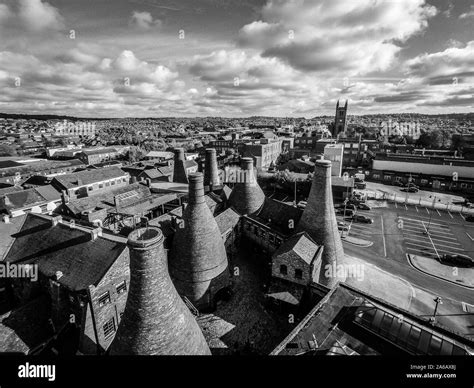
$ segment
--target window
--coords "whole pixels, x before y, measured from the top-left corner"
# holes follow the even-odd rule
[[[441,349],[442,339],[433,335],[430,342],[428,352],[429,355],[439,355]]]
[[[103,189],[104,188],[104,184],[102,183],[99,184],[99,189]]]
[[[112,186],[115,185],[115,181],[111,181],[110,183]]]
[[[280,274],[285,275],[287,275],[287,266],[285,265],[280,265]]]
[[[93,190],[93,186],[88,186],[88,191],[92,191]]]
[[[114,317],[112,318],[104,324],[103,327],[104,334],[105,338],[107,338],[114,334],[116,330]]]
[[[99,307],[101,307],[111,302],[110,295],[108,291],[107,291],[99,297],[98,301],[99,305]]]
[[[410,333],[407,340],[407,347],[410,349],[416,349],[420,338],[421,331],[418,327],[412,326]]]
[[[126,285],[126,281],[123,281],[123,282],[116,286],[117,295],[118,294],[120,294],[124,293],[127,289]]]
[[[108,187],[110,186],[110,182],[105,182],[105,186]]]
[[[125,183],[128,181],[126,180],[128,179],[124,178],[121,180]]]
[[[298,279],[302,279],[303,275],[302,277],[303,274],[301,269],[295,269],[295,278]]]

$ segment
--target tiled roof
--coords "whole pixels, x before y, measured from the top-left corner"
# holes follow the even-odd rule
[[[257,214],[250,217],[264,224],[268,225],[273,229],[285,235],[289,235],[293,234],[302,214],[302,210],[298,208],[270,198],[265,198],[264,204]],[[292,220],[292,223],[289,221]]]
[[[46,202],[58,200],[60,199],[60,194],[50,185],[28,189],[14,192],[6,194],[3,198],[0,198],[0,209],[8,211],[25,208],[31,206],[42,204]]]
[[[221,234],[223,234],[229,230],[229,229],[233,229],[238,223],[240,219],[240,215],[230,207],[223,212],[216,216],[215,219],[218,225]]]
[[[68,204],[66,205],[69,210],[76,215],[89,210],[95,209],[96,207],[107,208],[115,207],[114,198],[115,196],[132,192],[138,194],[129,200],[133,202],[122,201],[123,206],[127,206],[141,199],[151,195],[149,188],[139,183],[135,183],[106,192],[105,193],[89,197],[85,197],[77,199],[70,199]]]
[[[44,186],[40,186],[35,188],[36,191],[44,198],[49,201],[57,200],[61,198],[61,196],[59,192],[51,185],[46,185]]]
[[[285,255],[290,256],[291,259],[301,259],[310,265],[316,255],[321,247],[314,242],[306,232],[302,232],[295,235],[284,241],[284,242],[278,249],[275,253],[276,256]]]
[[[63,274],[57,281],[69,289],[75,291],[87,289],[91,285],[97,285],[107,271],[117,258],[126,248],[126,244],[109,240],[103,237],[99,237],[95,240],[91,239],[90,232],[77,228],[72,228],[68,225],[60,222],[56,226],[52,226],[51,220],[47,217],[37,215],[29,213],[20,231],[14,235],[15,239],[4,261],[14,262],[33,263],[38,264],[39,270],[42,274],[48,277],[55,275],[59,270]]]
[[[87,155],[97,155],[109,153],[117,153],[118,151],[114,148],[104,148],[102,149],[96,149],[90,150],[84,149],[82,152]]]
[[[98,169],[81,171],[69,174],[61,175],[56,176],[54,179],[61,184],[64,188],[72,188],[78,186],[78,181],[80,181],[82,185],[86,185],[106,180],[125,176],[127,174],[117,167],[110,167]]]

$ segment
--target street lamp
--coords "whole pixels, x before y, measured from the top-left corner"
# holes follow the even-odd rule
[[[436,302],[435,309],[433,315],[430,319],[430,323],[433,324],[436,322],[436,316],[439,304],[443,304],[441,297],[437,296],[435,300],[434,298],[435,304]]]

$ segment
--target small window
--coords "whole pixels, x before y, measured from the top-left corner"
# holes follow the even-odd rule
[[[110,182],[105,182],[105,186],[108,187],[110,186]]]
[[[430,342],[428,352],[429,355],[439,355],[441,349],[442,339],[433,335]]]
[[[125,183],[128,181],[126,180],[128,179],[124,178],[121,180]]]
[[[93,190],[93,186],[88,186],[88,191],[92,191]]]
[[[98,301],[99,305],[99,307],[101,307],[111,302],[110,295],[108,291],[107,291],[99,297]]]
[[[285,265],[280,265],[280,273],[283,275],[287,275],[287,266]]]
[[[295,269],[295,277],[296,279],[300,279],[301,280],[303,276],[303,273],[301,269]]]
[[[126,285],[126,281],[123,281],[123,282],[116,286],[116,288],[117,294],[121,294],[125,292],[126,292],[127,288]]]
[[[116,330],[115,321],[115,320],[116,319],[112,318],[104,324],[103,327],[104,334],[105,338],[107,338],[114,334]]]
[[[111,181],[111,183],[110,183],[112,186],[115,185],[115,181]]]
[[[99,189],[103,189],[104,188],[104,184],[102,183],[99,184]]]

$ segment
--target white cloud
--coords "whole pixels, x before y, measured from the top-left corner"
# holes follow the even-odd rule
[[[469,11],[461,14],[459,15],[459,19],[467,19],[473,17],[474,17],[474,5],[471,5]]]
[[[425,4],[424,0],[399,0],[395,1],[371,0],[350,1],[346,0],[324,0],[312,2],[301,0],[269,0],[262,11],[263,20],[246,25],[239,31],[239,44],[244,47],[250,47],[262,50],[262,56],[275,57],[283,59],[294,67],[308,71],[325,72],[343,71],[348,76],[387,69],[393,64],[400,49],[396,42],[405,40],[426,28],[428,19],[436,14],[436,9]]]
[[[18,16],[19,19],[27,29],[34,31],[40,31],[48,29],[57,30],[62,29],[64,26],[63,19],[58,10],[47,2],[43,2],[40,0],[20,0]]]
[[[130,23],[134,26],[144,30],[147,30],[153,27],[161,27],[162,23],[159,19],[153,19],[152,15],[148,12],[144,12],[134,11],[131,18]]]

